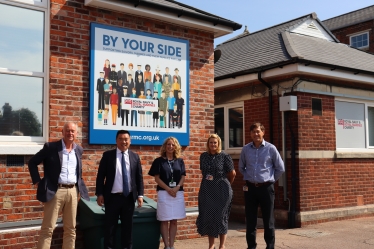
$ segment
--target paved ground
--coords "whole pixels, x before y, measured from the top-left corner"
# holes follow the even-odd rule
[[[374,217],[368,218],[360,218],[348,220],[330,222],[307,226],[302,228],[290,229],[276,229],[276,249],[374,249]],[[246,249],[245,228],[244,224],[234,223],[230,223],[227,241],[226,245],[226,249]],[[199,238],[193,239],[177,241],[174,245],[175,249],[203,249],[208,248],[208,238]],[[263,239],[263,232],[260,228],[257,237],[258,249],[265,249],[266,245]],[[219,243],[216,239],[216,248],[218,249]],[[164,247],[162,242],[159,249]]]

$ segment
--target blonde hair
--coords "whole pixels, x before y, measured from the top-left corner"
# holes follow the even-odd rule
[[[222,149],[222,145],[221,138],[216,134],[210,134],[206,143],[206,150],[209,154],[210,153],[209,144],[209,140],[212,138],[217,139],[218,143],[218,146],[217,153],[220,153]]]
[[[160,156],[165,157],[166,157],[166,148],[167,144],[169,141],[170,140],[174,143],[175,147],[175,149],[173,153],[173,157],[175,158],[179,158],[181,154],[181,147],[178,141],[175,137],[169,137],[165,139],[163,144],[160,150]]]

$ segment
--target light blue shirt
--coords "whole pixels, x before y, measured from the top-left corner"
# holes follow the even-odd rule
[[[278,151],[274,145],[263,140],[258,149],[252,142],[244,146],[241,153],[239,163],[239,170],[243,175],[245,180],[254,183],[273,182],[277,181],[285,170],[283,161]]]
[[[75,184],[77,181],[77,160],[75,151],[76,147],[76,146],[75,142],[73,145],[73,149],[69,152],[66,150],[66,146],[63,140],[61,140],[63,149],[62,154],[62,163],[61,172],[59,178],[58,183],[63,184]]]

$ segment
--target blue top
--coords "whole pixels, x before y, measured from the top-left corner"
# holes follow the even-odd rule
[[[274,145],[263,140],[258,149],[252,142],[244,146],[241,153],[239,163],[239,170],[243,175],[245,180],[254,183],[273,182],[277,181],[285,170],[283,161],[278,151]]]
[[[168,108],[169,110],[173,110],[174,109],[175,99],[174,97],[169,97],[167,98],[168,104]]]

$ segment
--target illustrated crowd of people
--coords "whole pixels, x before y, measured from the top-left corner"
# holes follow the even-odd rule
[[[78,196],[89,201],[88,191],[82,177],[82,160],[83,148],[75,143],[77,132],[77,124],[68,121],[62,129],[62,139],[56,142],[49,142],[35,155],[31,158],[28,165],[33,184],[37,187],[37,199],[44,203],[44,216],[37,248],[42,249],[50,248],[53,231],[59,214],[63,214],[63,249],[75,248],[76,231],[75,233]],[[116,248],[115,243],[116,231],[119,217],[121,221],[121,249],[133,249],[132,233],[133,229],[133,216],[136,200],[140,208],[143,204],[144,187],[141,161],[139,155],[130,149],[131,139],[129,130],[118,130],[115,138],[116,148],[103,153],[98,168],[96,187],[97,204],[101,206],[105,205],[104,232],[104,249]],[[274,219],[274,184],[281,176],[285,169],[279,153],[274,145],[264,140],[265,128],[261,123],[253,123],[249,128],[252,141],[243,147],[239,162],[239,169],[245,180],[244,192],[246,223],[246,238],[249,249],[256,249],[256,231],[258,207],[260,204],[264,223],[264,238],[268,249],[274,249],[275,240]],[[200,156],[201,183],[198,198],[199,213],[196,221],[197,231],[201,236],[208,236],[209,249],[215,248],[214,240],[219,237],[219,249],[225,248],[233,191],[231,186],[236,175],[232,158],[222,150],[222,141],[218,135],[212,134],[207,138],[205,151]],[[186,217],[184,193],[186,174],[186,167],[182,155],[182,148],[175,137],[167,137],[161,146],[159,156],[154,159],[148,174],[154,177],[157,191],[157,218],[160,222],[160,230],[165,249],[174,249],[174,243],[177,232],[177,220]],[[44,178],[39,177],[38,165],[43,162]]]
[[[182,82],[178,68],[175,68],[173,77],[169,72],[169,67],[165,67],[165,72],[161,75],[161,69],[157,66],[152,78],[151,65],[145,64],[143,72],[141,63],[137,65],[137,70],[133,70],[134,64],[130,62],[125,70],[125,63],[120,63],[118,72],[116,64],[110,64],[110,60],[106,59],[104,64],[103,71],[101,71],[96,83],[96,89],[98,97],[97,114],[97,120],[99,125],[117,125],[117,119],[121,118],[121,126],[157,128],[181,128],[183,124],[184,102],[181,87]],[[157,101],[157,111],[145,108],[144,110],[126,109],[122,105],[122,97],[130,98],[147,99]],[[129,123],[129,115],[130,117],[130,126]]]

